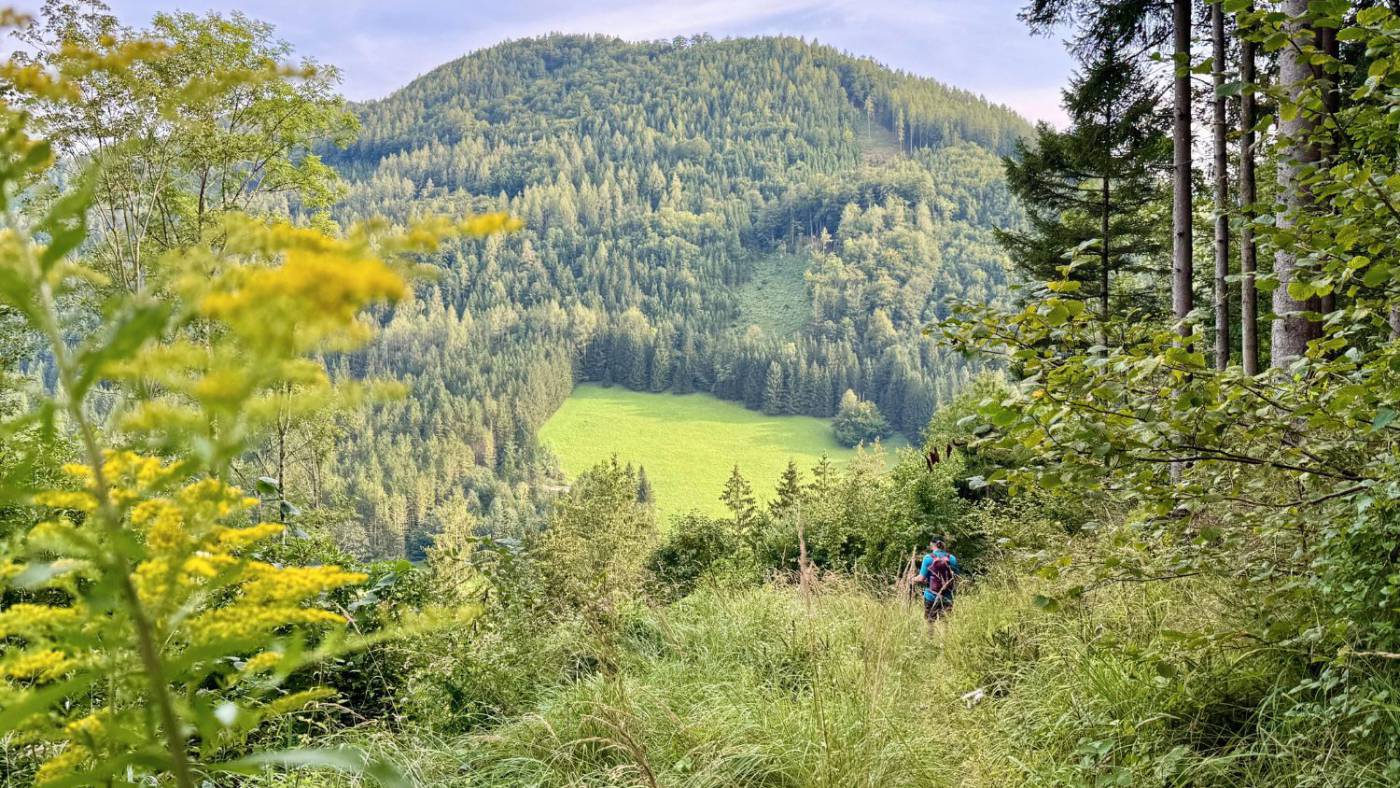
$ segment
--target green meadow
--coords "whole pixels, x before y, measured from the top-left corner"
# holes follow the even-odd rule
[[[718,497],[735,463],[754,488],[757,499],[765,503],[790,458],[796,461],[806,478],[824,453],[839,465],[847,462],[857,454],[834,441],[828,420],[805,416],[768,416],[707,394],[657,394],[589,384],[580,386],[540,431],[540,440],[555,453],[570,478],[615,454],[621,461],[644,467],[654,492],[658,521],[665,525],[672,516],[696,510],[711,516],[727,513]],[[908,444],[896,435],[884,447],[891,452]]]

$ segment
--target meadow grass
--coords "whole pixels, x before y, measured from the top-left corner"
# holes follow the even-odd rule
[[[540,441],[552,450],[570,478],[615,454],[621,462],[643,466],[653,487],[658,521],[664,526],[672,516],[695,511],[716,516],[727,514],[719,497],[735,463],[753,486],[759,502],[767,501],[790,458],[796,462],[806,478],[824,453],[839,466],[857,454],[834,441],[828,420],[804,416],[768,416],[706,394],[656,394],[582,384],[540,431]],[[883,447],[890,453],[908,444],[896,435]]]
[[[1075,608],[1046,612],[1033,603],[1038,581],[988,577],[968,589],[950,614],[929,629],[918,606],[891,595],[886,583],[827,575],[806,592],[783,581],[755,587],[708,586],[670,606],[634,609],[620,629],[622,652],[614,672],[593,673],[551,687],[533,709],[483,732],[451,737],[424,730],[361,729],[337,736],[402,769],[413,784],[480,786],[685,786],[822,786],[1155,785],[1159,786],[1390,785],[1395,771],[1386,753],[1350,747],[1338,726],[1318,726],[1269,705],[1297,680],[1264,650],[1191,651],[1167,634],[1229,619],[1228,597],[1213,589],[1145,585],[1104,589]],[[310,785],[368,785],[366,780],[320,774]]]

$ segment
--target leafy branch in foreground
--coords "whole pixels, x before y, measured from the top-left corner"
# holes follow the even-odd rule
[[[365,576],[333,566],[284,566],[259,559],[259,547],[284,528],[251,517],[257,501],[229,483],[230,465],[258,438],[292,386],[332,393],[346,385],[331,381],[313,353],[354,347],[370,334],[360,315],[368,305],[406,296],[407,255],[434,250],[442,237],[508,230],[514,223],[500,214],[458,222],[431,218],[400,232],[366,224],[337,239],[302,227],[227,214],[218,248],[197,243],[168,252],[169,294],[164,299],[102,286],[106,277],[83,262],[94,175],[89,172],[32,219],[26,199],[55,163],[48,141],[27,136],[30,118],[6,104],[0,107],[0,301],[38,338],[57,372],[58,387],[0,424],[0,436],[72,434],[78,456],[64,467],[65,483],[48,486],[19,477],[0,479],[0,499],[31,507],[33,522],[8,538],[0,567],[0,728],[39,765],[34,780],[45,785],[82,785],[156,775],[188,787],[221,770],[245,771],[248,739],[268,720],[291,713],[326,694],[316,689],[287,693],[282,684],[295,670],[364,643],[343,634],[344,616],[327,608],[324,594],[361,583]],[[19,91],[57,101],[81,101],[65,74],[11,61],[2,77]],[[83,61],[113,75],[169,55],[161,47],[132,46]],[[101,291],[103,323],[79,341],[62,303]],[[122,395],[101,421],[94,401],[98,392]],[[289,756],[264,761],[342,764],[354,759],[327,756],[318,760]]]
[[[1128,512],[1127,525],[1104,536],[1089,553],[1047,562],[1045,575],[1068,580],[1062,602],[1109,583],[1162,581],[1211,575],[1239,584],[1240,611],[1250,640],[1295,655],[1309,670],[1291,703],[1312,702],[1319,716],[1333,716],[1360,736],[1372,732],[1387,713],[1383,696],[1367,695],[1365,684],[1400,639],[1400,450],[1400,325],[1400,264],[1393,241],[1400,229],[1400,182],[1396,169],[1394,118],[1400,97],[1400,19],[1382,7],[1364,9],[1345,19],[1348,3],[1314,3],[1306,18],[1273,11],[1241,14],[1241,24],[1269,52],[1293,46],[1316,68],[1304,79],[1271,89],[1283,119],[1309,117],[1275,137],[1273,155],[1288,172],[1287,187],[1307,190],[1308,200],[1291,199],[1288,193],[1253,225],[1266,250],[1288,256],[1290,264],[1258,279],[1262,289],[1286,289],[1289,299],[1275,301],[1275,328],[1304,323],[1309,340],[1300,355],[1293,350],[1296,331],[1275,332],[1271,369],[1255,376],[1238,367],[1215,370],[1200,349],[1181,346],[1177,331],[1201,317],[1195,313],[1173,326],[1134,315],[1101,321],[1087,302],[1070,264],[1015,309],[964,305],[937,330],[963,352],[994,354],[1006,359],[1021,380],[1012,393],[983,400],[979,445],[1007,452],[1016,460],[987,479],[1012,491],[1046,487],[1099,497]],[[1335,30],[1342,41],[1364,43],[1367,64],[1350,64],[1312,45],[1309,25]],[[1351,86],[1344,102],[1328,100],[1338,85]],[[1326,151],[1326,158],[1299,159],[1300,152]]]

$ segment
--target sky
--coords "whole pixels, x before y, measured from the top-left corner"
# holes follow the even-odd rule
[[[239,11],[273,24],[298,53],[342,68],[344,94],[355,101],[382,97],[436,66],[500,41],[555,32],[610,34],[633,41],[706,33],[719,37],[782,34],[797,35],[875,59],[887,65],[982,94],[990,100],[1008,105],[1028,118],[1062,124],[1059,95],[1072,66],[1059,38],[1032,36],[1016,18],[1021,0],[392,0],[106,0],[125,23],[139,26],[159,10]],[[12,3],[25,10],[39,0],[17,0]]]

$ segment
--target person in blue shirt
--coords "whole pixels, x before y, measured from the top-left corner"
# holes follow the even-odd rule
[[[922,560],[917,580],[924,585],[923,595],[926,620],[932,621],[952,606],[953,598],[954,580],[959,571],[956,557],[946,550],[944,539],[936,537],[930,542],[929,552]]]

